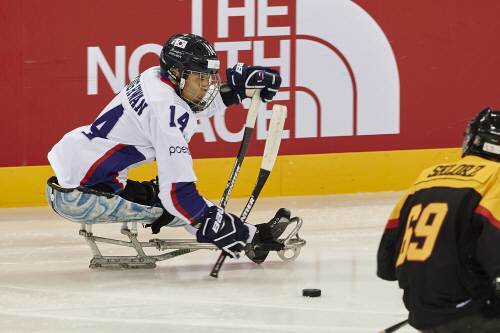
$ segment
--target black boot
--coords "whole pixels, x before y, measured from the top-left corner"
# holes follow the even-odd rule
[[[283,249],[284,245],[277,240],[283,233],[290,222],[291,212],[285,208],[280,208],[272,219],[268,223],[256,224],[257,231],[251,243],[247,245],[245,251],[248,258],[258,264],[260,264],[265,261],[270,251],[279,251]]]
[[[168,211],[164,210],[162,215],[152,223],[144,226],[146,228],[151,227],[152,234],[157,234],[159,233],[161,228],[168,225],[169,224],[173,221],[175,217],[171,214]]]
[[[146,228],[151,228],[152,234],[158,234],[162,227],[166,226],[173,221],[175,217],[166,210],[163,206],[159,198],[159,191],[158,177],[149,181],[144,181],[140,183],[136,182],[143,191],[136,191],[141,193],[141,198],[142,202],[137,202],[145,205],[163,208],[163,214],[157,219],[153,223],[146,225],[142,225]],[[127,186],[125,189],[127,189],[128,185]]]

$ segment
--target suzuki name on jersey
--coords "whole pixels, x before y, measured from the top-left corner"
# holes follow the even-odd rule
[[[483,165],[453,164],[449,165],[439,165],[434,168],[431,174],[426,177],[445,176],[454,176],[473,177],[481,170],[486,167]]]
[[[136,111],[138,115],[141,115],[143,111],[148,105],[146,102],[142,88],[140,84],[140,77],[137,78],[130,82],[126,87],[126,95],[130,105]]]

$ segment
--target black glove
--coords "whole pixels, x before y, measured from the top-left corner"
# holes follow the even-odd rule
[[[152,223],[147,225],[144,225],[144,229],[150,227],[151,229],[152,234],[157,234],[159,233],[161,228],[168,225],[169,224],[174,220],[175,216],[174,216],[164,209],[163,214],[157,219]]]
[[[245,98],[250,97],[246,95],[246,89],[261,89],[260,95],[263,102],[267,102],[271,101],[278,91],[281,85],[281,77],[278,71],[266,67],[256,66],[247,66],[242,63],[238,63],[234,67],[226,69],[227,79],[227,84],[231,90],[231,94],[227,93],[227,96],[222,96],[226,105],[235,104],[239,104]],[[221,90],[222,95],[223,90]]]
[[[249,235],[249,229],[238,217],[233,214],[227,213],[220,207],[216,206],[212,206],[202,218],[200,227],[196,233],[197,241],[201,243],[212,243],[225,252],[232,258],[236,257],[238,252],[243,250]]]

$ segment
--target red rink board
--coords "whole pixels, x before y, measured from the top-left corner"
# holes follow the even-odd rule
[[[288,136],[282,143],[281,154],[300,154],[459,147],[465,122],[485,105],[500,107],[500,95],[495,82],[500,73],[498,33],[500,26],[495,14],[500,12],[500,1],[484,0],[479,3],[463,0],[423,1],[356,1],[343,17],[352,22],[352,30],[337,35],[342,21],[326,1],[322,7],[310,9],[318,21],[299,22],[303,0],[247,1],[254,7],[243,9],[244,16],[227,16],[228,8],[244,7],[245,1],[203,1],[199,8],[200,1],[148,1],[146,6],[140,2],[104,1],[67,1],[1,0],[0,32],[1,38],[0,91],[3,119],[0,139],[3,144],[0,166],[48,165],[46,155],[51,146],[67,131],[92,121],[114,93],[101,67],[97,69],[97,92],[89,94],[89,50],[98,48],[114,72],[123,72],[125,82],[134,79],[129,74],[157,64],[157,58],[153,52],[132,60],[140,48],[150,44],[160,45],[174,32],[191,32],[196,25],[206,37],[223,46],[230,42],[244,46],[238,53],[239,61],[254,62],[257,53],[262,58],[286,58],[288,83],[284,90],[285,97],[278,103],[287,105],[289,110],[287,122]],[[356,100],[363,95],[362,71],[357,71],[353,58],[364,58],[366,62],[375,61],[378,50],[370,46],[374,40],[354,40],[362,23],[349,14],[351,9],[363,17],[370,17],[383,32],[395,60],[399,85],[397,133],[362,134],[358,122],[366,107]],[[217,125],[212,119],[206,135],[196,134],[191,144],[193,156],[197,158],[235,156],[239,143],[224,140],[241,129],[245,115],[233,106]],[[323,118],[317,116],[318,110],[307,110],[305,115],[312,123],[301,129],[304,122],[296,121],[296,107],[299,94],[325,112],[333,112],[331,118],[352,113],[343,128],[322,124]],[[336,93],[343,97],[338,88],[350,78],[354,83],[345,92],[353,94],[353,107],[335,104]],[[327,50],[314,58],[300,57],[303,45],[319,44]],[[304,66],[316,68],[314,87],[299,84],[300,78],[305,75]],[[249,148],[251,156],[260,154],[264,141],[259,140]],[[331,100],[319,95],[316,87],[331,87]],[[117,50],[124,50],[124,60],[119,67],[115,65]],[[352,50],[343,49],[339,40],[353,40]],[[373,90],[387,83],[383,76],[376,80]],[[225,68],[229,54],[223,51],[219,53]],[[198,23],[193,24],[193,13],[201,12]],[[318,37],[331,29],[328,41]],[[300,31],[307,28],[313,31],[306,36]],[[375,104],[371,108],[383,113],[379,105]],[[261,137],[266,133],[262,121],[260,133]],[[310,134],[298,138],[301,130]],[[343,72],[338,64],[345,64],[347,69]],[[227,36],[220,30],[227,26]],[[136,68],[128,69],[135,60]],[[320,134],[323,125],[327,134]],[[299,63],[306,58],[307,64]]]

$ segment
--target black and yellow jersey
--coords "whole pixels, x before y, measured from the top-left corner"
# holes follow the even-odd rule
[[[500,273],[500,163],[474,156],[467,156],[454,163],[437,165],[424,170],[394,208],[387,223],[379,248],[377,262],[377,276],[387,280],[398,280],[400,286],[404,291],[403,301],[410,313],[408,322],[417,329],[426,329],[449,321],[466,313],[480,311],[490,294],[492,278]]]

